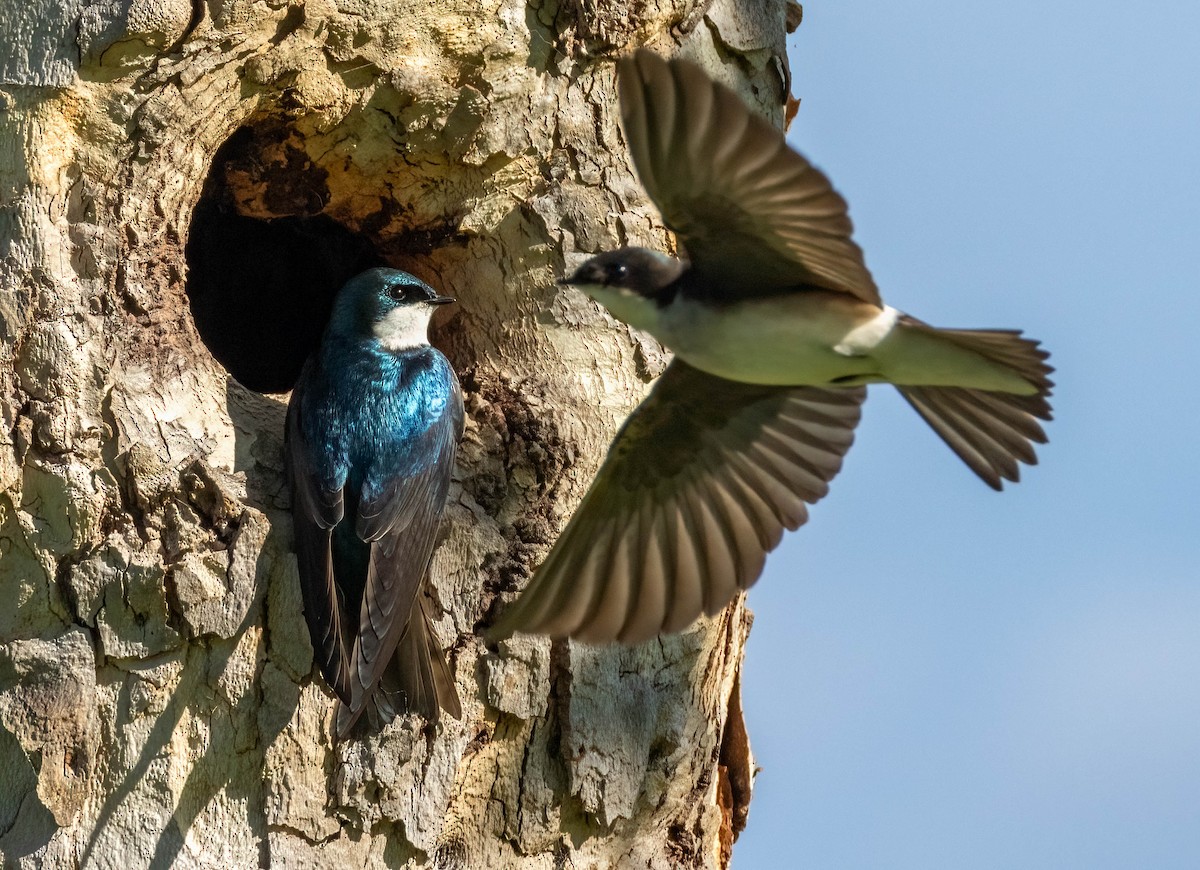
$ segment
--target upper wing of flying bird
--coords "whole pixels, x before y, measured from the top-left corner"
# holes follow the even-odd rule
[[[285,434],[285,448],[293,506],[292,510],[298,569],[304,603],[304,610],[318,663],[329,686],[343,700],[350,699],[349,664],[349,640],[353,635],[335,579],[331,548],[331,529],[343,519],[344,507],[342,488],[329,489],[318,480],[310,461],[311,452],[300,427],[308,365],[295,387],[289,406]]]
[[[760,576],[766,554],[778,544],[784,529],[795,529],[807,519],[806,505],[823,497],[853,439],[865,388],[761,387],[730,381],[701,372],[676,358],[620,431],[582,503],[522,595],[503,613],[491,634],[502,637],[517,631],[570,637],[589,642],[642,642],[660,633],[681,631],[703,613],[715,614]]]
[[[639,178],[670,229],[677,234],[699,276],[725,299],[734,299],[809,283],[880,305],[880,296],[857,244],[851,240],[852,226],[844,199],[834,191],[825,175],[788,147],[781,132],[750,111],[734,92],[710,79],[697,65],[682,59],[667,61],[644,48],[618,62],[620,105],[625,134]]]
[[[344,735],[365,710],[403,638],[408,635],[412,651],[397,665],[411,672],[399,682],[413,692],[434,686],[433,697],[409,697],[403,701],[409,710],[436,722],[442,706],[457,718],[462,713],[452,679],[439,649],[434,657],[427,648],[428,620],[418,598],[436,541],[464,420],[461,394],[455,382],[452,398],[443,413],[404,452],[408,460],[397,466],[383,465],[369,471],[358,504],[356,534],[371,546],[366,582],[349,675],[351,696],[345,709],[339,711],[337,731]]]

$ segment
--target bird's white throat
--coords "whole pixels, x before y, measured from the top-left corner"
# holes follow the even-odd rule
[[[373,332],[382,347],[391,352],[398,352],[414,349],[428,345],[428,329],[433,310],[431,306],[423,304],[397,306],[374,324]]]
[[[630,291],[603,285],[580,285],[580,289],[604,306],[614,317],[635,328],[654,332],[659,322],[660,307],[655,301]]]

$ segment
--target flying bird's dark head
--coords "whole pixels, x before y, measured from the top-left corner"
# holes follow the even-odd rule
[[[351,279],[339,292],[335,300],[330,325],[330,332],[352,338],[375,338],[385,349],[397,351],[426,345],[429,320],[435,307],[456,301],[451,297],[442,296],[419,279],[405,272],[388,268],[373,268]]]
[[[632,326],[643,329],[652,329],[658,307],[669,302],[672,295],[672,286],[682,275],[686,267],[685,262],[650,249],[628,247],[600,254],[586,261],[568,277],[561,279],[559,283],[577,286],[608,309],[616,317]]]
[[[599,287],[620,291],[624,290],[644,297],[656,299],[661,295],[662,290],[678,279],[684,270],[684,262],[648,248],[627,247],[597,255],[583,263],[571,276],[561,279],[559,283],[578,286],[590,292],[590,288]]]

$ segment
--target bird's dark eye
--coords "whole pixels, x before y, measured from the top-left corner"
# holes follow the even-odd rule
[[[617,283],[625,279],[628,274],[628,268],[626,264],[622,263],[610,263],[606,269],[606,278],[608,283]]]
[[[388,296],[395,301],[399,302],[408,300],[411,294],[412,289],[409,285],[395,284],[388,288]]]

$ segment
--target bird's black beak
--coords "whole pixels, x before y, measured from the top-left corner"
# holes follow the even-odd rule
[[[428,301],[430,305],[443,305],[457,302],[455,297],[441,296],[436,296],[429,300]]]
[[[557,283],[562,286],[592,283],[589,279],[592,270],[589,267],[591,263],[586,263],[571,274],[571,275],[558,279]]]

